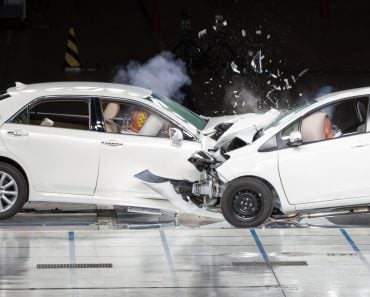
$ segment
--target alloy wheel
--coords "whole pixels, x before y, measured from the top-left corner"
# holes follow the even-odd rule
[[[8,210],[16,203],[18,197],[18,193],[19,193],[17,184],[15,180],[12,176],[7,173],[0,171],[0,213],[6,212]]]

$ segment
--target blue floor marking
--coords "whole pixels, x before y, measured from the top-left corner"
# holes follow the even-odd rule
[[[176,272],[172,258],[169,248],[167,240],[165,234],[163,230],[159,230],[163,247],[166,259],[169,267],[170,273],[172,280],[173,284],[176,288],[176,296],[181,297],[182,297],[182,295],[179,285],[177,277]]]
[[[272,266],[271,265],[269,258],[264,248],[262,243],[259,238],[255,230],[256,229],[250,229],[250,232],[264,260],[264,261],[268,267],[271,271],[279,287],[280,286],[281,286],[280,282]],[[282,289],[283,296],[287,297],[286,296],[285,291]]]
[[[346,231],[344,228],[341,228],[340,230],[343,235],[361,260],[363,264],[367,267],[367,268],[370,273],[370,264],[357,245]]]
[[[260,252],[261,253],[264,260],[266,264],[270,267],[271,267],[269,258],[258,236],[255,230],[253,229],[250,230],[252,236],[255,241]]]
[[[75,238],[74,231],[70,231],[68,232],[69,246],[69,252],[70,264],[76,264],[75,244]]]
[[[69,256],[70,264],[76,264],[76,259],[75,240],[75,235],[74,231],[69,231],[68,233],[69,247]],[[78,297],[79,295],[77,289],[76,291],[77,285],[77,274],[75,269],[71,269],[70,272],[70,285],[72,289],[71,294],[72,297]]]

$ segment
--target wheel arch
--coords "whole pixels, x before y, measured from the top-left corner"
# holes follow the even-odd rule
[[[21,165],[17,162],[12,159],[8,158],[9,157],[0,156],[0,162],[3,162],[11,165],[18,169],[24,177],[26,181],[28,189],[28,191],[30,190],[30,186],[28,177],[25,171]],[[29,200],[29,196],[28,194],[28,198]]]
[[[271,190],[273,199],[274,201],[274,205],[277,206],[282,212],[281,202],[281,198],[279,194],[279,193],[271,182],[264,178],[258,176],[252,175],[245,175],[236,178],[228,183],[229,184],[241,179],[248,178],[254,179],[258,180],[262,182]]]

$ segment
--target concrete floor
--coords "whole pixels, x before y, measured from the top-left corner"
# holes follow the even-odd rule
[[[169,213],[158,217],[149,214],[148,220],[140,222],[132,218],[126,220],[136,227],[141,223],[144,228],[149,228],[148,222],[153,223],[152,228],[145,230],[128,230],[130,224],[116,224],[125,220],[116,216],[124,211],[100,210],[94,214],[92,205],[90,209],[83,207],[76,212],[50,214],[43,210],[33,213],[23,213],[10,220],[2,221],[0,225],[0,296],[158,296],[311,296],[329,297],[346,296],[370,296],[370,230],[365,226],[353,228],[293,228],[235,229],[222,222],[180,217],[181,224],[172,224]],[[327,221],[329,226],[333,227],[333,222]]]

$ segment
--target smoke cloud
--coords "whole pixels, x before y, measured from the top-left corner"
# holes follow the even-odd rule
[[[325,86],[321,88],[313,97],[315,99],[328,94],[332,92],[333,91],[333,87],[331,86]]]
[[[253,113],[259,113],[264,112],[267,108],[263,105],[263,100],[254,93],[244,82],[240,80],[235,80],[232,84],[226,91],[224,98],[224,103],[226,108],[234,114]]]
[[[181,102],[185,95],[181,92],[181,88],[186,85],[191,85],[191,80],[187,74],[185,64],[182,60],[176,59],[172,53],[168,52],[163,52],[148,60],[146,63],[142,64],[136,61],[130,61],[127,66],[120,67],[113,80],[116,83],[128,84],[149,89],[150,89],[155,93],[169,97]]]

